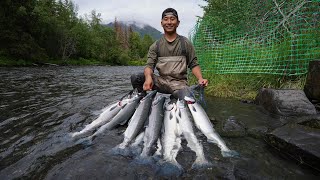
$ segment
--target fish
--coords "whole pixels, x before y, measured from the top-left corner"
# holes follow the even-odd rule
[[[181,149],[181,132],[179,128],[179,124],[177,123],[176,114],[175,115],[177,108],[176,103],[168,101],[166,101],[164,107],[165,111],[164,112],[164,121],[163,128],[162,139],[163,158],[157,163],[160,167],[158,172],[157,173],[163,176],[170,176],[174,175],[178,176],[182,174],[183,173],[183,169],[181,165],[176,161],[176,158],[178,153]]]
[[[186,101],[195,123],[197,128],[207,137],[207,141],[210,143],[214,143],[220,148],[222,156],[225,157],[235,157],[239,156],[239,153],[233,150],[229,149],[224,141],[220,136],[215,130],[210,120],[205,111],[202,107],[193,97],[185,96],[185,101]]]
[[[159,138],[162,125],[163,124],[164,112],[163,106],[165,101],[165,97],[161,95],[155,97],[152,103],[151,110],[150,114],[148,118],[148,124],[145,130],[144,140],[144,145],[141,155],[140,153],[140,158],[145,158],[151,155],[155,143],[158,139]]]
[[[89,124],[85,126],[85,128],[78,132],[71,133],[70,135],[73,139],[77,139],[79,137],[88,133],[90,133],[98,127],[99,127],[104,124],[105,124],[111,120],[121,109],[121,107],[125,105],[125,100],[121,101],[121,100],[119,101],[114,103],[106,107],[103,111],[99,116],[98,118],[93,121]]]
[[[144,134],[145,134],[143,130],[138,136],[137,135],[133,143],[130,144],[128,148],[129,148],[130,157],[131,156],[138,156],[142,151],[143,142]]]
[[[116,154],[121,153],[122,150],[125,149],[138,134],[141,130],[145,122],[148,118],[152,103],[153,99],[155,96],[157,92],[155,91],[151,91],[153,92],[148,93],[145,97],[141,99],[139,105],[130,120],[126,129],[124,133],[124,138],[123,142],[116,147],[115,146],[114,150]]]
[[[177,104],[176,118],[177,118],[181,131],[187,142],[187,146],[193,151],[196,153],[196,159],[192,166],[192,169],[197,169],[202,168],[209,167],[212,165],[205,158],[202,144],[199,142],[194,132],[191,119],[188,115],[188,108],[185,101],[182,99],[178,99]]]
[[[99,128],[93,135],[89,136],[82,140],[77,142],[80,143],[84,142],[87,144],[91,144],[93,139],[93,138],[107,130],[111,130],[116,126],[120,124],[122,125],[124,124],[131,118],[135,111],[139,103],[142,98],[142,96],[140,93],[134,92],[132,94],[130,99],[125,99],[127,100],[123,103],[127,103],[125,105],[121,107],[121,109],[110,121]]]

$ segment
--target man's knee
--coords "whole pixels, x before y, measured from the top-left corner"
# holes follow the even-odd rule
[[[130,79],[131,77],[131,83],[134,84],[143,84],[144,82],[144,74],[142,73],[138,73],[140,74],[135,74],[131,75]]]

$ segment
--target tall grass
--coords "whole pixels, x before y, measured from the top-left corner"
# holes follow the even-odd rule
[[[203,72],[204,78],[208,79],[209,83],[205,90],[206,94],[210,96],[221,97],[232,97],[238,99],[246,99],[250,100],[254,100],[260,88],[264,88],[287,89],[298,89],[302,90],[304,86],[306,78],[306,75],[292,77],[288,77],[279,75],[259,74],[215,74]],[[189,84],[196,84],[197,82],[195,77],[189,74]]]

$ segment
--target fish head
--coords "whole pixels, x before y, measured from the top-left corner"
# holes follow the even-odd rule
[[[141,101],[144,101],[146,99],[153,99],[155,96],[157,92],[156,90],[149,92],[146,96],[141,99]]]
[[[174,108],[174,104],[169,102],[165,102],[165,105],[164,106],[166,111],[170,111]]]
[[[130,99],[124,99],[118,102],[118,106],[123,107],[127,105],[130,101]]]
[[[196,101],[193,97],[187,96],[185,96],[184,99],[187,104],[194,104]]]
[[[176,105],[176,107],[182,109],[182,108],[186,108],[186,103],[184,99],[178,99]]]

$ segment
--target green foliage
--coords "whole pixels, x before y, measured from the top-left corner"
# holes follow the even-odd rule
[[[6,64],[27,65],[34,63],[40,63],[49,62],[53,59],[57,59],[61,60],[56,64],[90,64],[89,60],[96,64],[109,64],[126,65],[132,59],[139,59],[147,53],[147,46],[150,45],[150,38],[144,38],[142,39],[134,34],[131,40],[130,49],[124,51],[121,46],[114,29],[101,25],[102,20],[100,14],[93,10],[90,15],[83,18],[78,18],[76,5],[70,0],[27,0],[25,1],[0,1],[0,48],[1,56],[10,57],[5,61],[1,61],[2,65]],[[15,59],[23,59],[26,63]]]
[[[303,89],[309,61],[320,58],[320,34],[319,19],[320,1],[282,0],[236,0],[232,1],[214,0],[207,0],[208,6],[204,7],[205,13],[204,17],[200,20],[195,29],[192,39],[195,46],[199,61],[205,77],[209,79],[210,83],[206,91],[215,96],[244,98],[253,99],[257,91],[262,87]],[[190,81],[195,81],[192,77]]]

